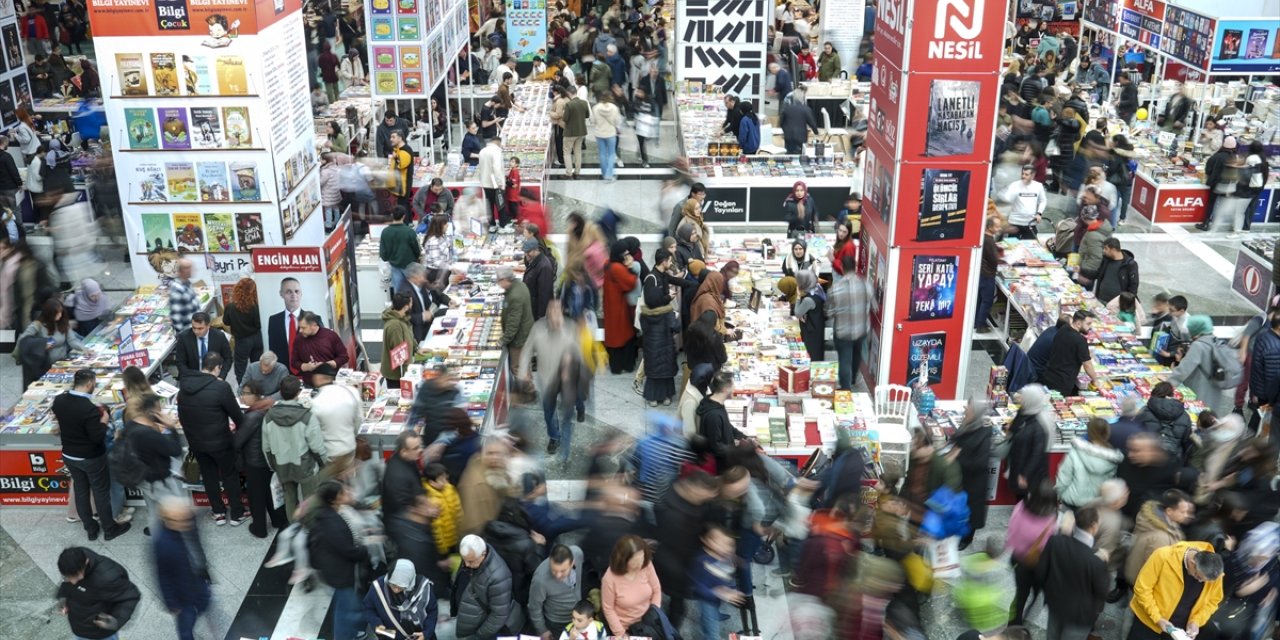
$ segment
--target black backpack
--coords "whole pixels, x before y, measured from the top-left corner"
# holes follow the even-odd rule
[[[136,450],[128,433],[124,432],[114,442],[108,454],[109,471],[111,479],[128,488],[134,488],[142,484],[145,480],[147,467],[137,454]]]

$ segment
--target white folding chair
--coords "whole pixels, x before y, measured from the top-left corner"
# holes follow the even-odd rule
[[[761,123],[760,128],[761,143],[758,152],[760,154],[775,155],[780,155],[785,153],[785,148],[774,144],[774,126]]]
[[[900,385],[882,385],[877,386],[875,391],[874,408],[879,423],[884,424],[889,423],[907,425],[909,412],[911,408],[911,388]]]
[[[829,144],[832,137],[836,137],[840,142],[842,152],[847,154],[848,150],[848,143],[847,138],[849,134],[845,128],[832,128],[830,114],[826,107],[821,108],[825,133],[823,141]]]

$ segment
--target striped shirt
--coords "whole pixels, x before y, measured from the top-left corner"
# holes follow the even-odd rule
[[[197,295],[189,282],[184,282],[175,278],[169,283],[169,315],[175,334],[180,333],[191,327],[191,316],[199,310],[199,303]]]
[[[864,277],[853,275],[838,276],[828,292],[826,312],[833,325],[833,337],[842,340],[855,340],[864,337],[869,331],[869,316],[872,291]]]

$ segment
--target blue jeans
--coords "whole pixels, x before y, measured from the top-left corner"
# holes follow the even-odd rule
[[[391,289],[393,295],[398,292],[405,282],[407,282],[403,269],[392,266],[390,266]]]
[[[543,391],[542,405],[549,441],[560,441],[562,433],[570,433],[573,407],[561,407],[561,393],[554,389],[548,389]],[[559,408],[560,415],[556,416]]]
[[[181,609],[175,616],[179,640],[194,640],[196,636],[194,632],[195,625],[198,617],[204,611],[193,604],[188,604]]]
[[[720,638],[720,620],[719,615],[720,603],[701,600],[696,600],[699,614],[699,629],[704,640],[716,640]]]
[[[614,179],[614,169],[617,157],[617,136],[604,138],[599,136],[597,139],[602,176],[605,179]]]
[[[361,600],[353,586],[343,588],[335,588],[331,602],[331,607],[334,613],[333,634],[334,640],[353,640],[360,631],[365,630],[367,623]]]
[[[747,596],[753,595],[752,562],[753,557],[763,544],[763,539],[750,528],[740,532],[737,547],[737,556],[742,560],[740,569],[736,572],[737,576],[737,589]]]
[[[838,389],[851,391],[858,377],[858,371],[860,367],[862,339],[850,340],[835,338],[834,342],[837,354],[838,370]]]
[[[996,282],[994,277],[980,276],[979,281],[977,310],[975,315],[974,326],[974,330],[984,330],[987,326],[989,315],[994,303],[996,291]]]

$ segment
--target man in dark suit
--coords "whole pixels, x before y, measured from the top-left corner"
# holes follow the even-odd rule
[[[300,319],[302,291],[298,279],[289,277],[282,280],[279,293],[284,303],[285,310],[270,316],[267,329],[269,349],[277,355],[280,363],[284,364],[289,370],[296,373],[296,364],[292,362],[293,344],[297,334],[297,327]]]
[[[398,292],[410,297],[412,304],[408,318],[411,324],[415,341],[420,343],[428,334],[436,310],[448,304],[450,298],[429,284],[425,266],[415,262],[405,266],[405,280]]]
[[[1100,527],[1100,514],[1094,506],[1075,510],[1075,529],[1071,535],[1052,535],[1046,543],[1035,571],[1036,582],[1045,586],[1045,593],[1062,594],[1073,594],[1073,597],[1046,599],[1049,612],[1048,638],[1086,638],[1105,605],[1110,583],[1105,560],[1094,553],[1095,537]]]
[[[90,369],[80,369],[73,375],[73,389],[57,396],[50,407],[59,428],[63,461],[78,489],[75,493],[76,511],[90,541],[97,540],[99,533],[105,533],[105,540],[111,540],[129,530],[131,525],[115,523],[110,501],[110,480],[105,440],[109,418],[107,413],[92,400],[96,384],[96,373]],[[98,506],[97,523],[93,517],[91,496]]]
[[[175,355],[180,377],[200,371],[208,355],[218,353],[225,362],[232,362],[232,352],[229,340],[223,332],[212,330],[210,315],[206,312],[198,312],[192,315],[190,328],[178,334],[175,349]],[[225,380],[231,368],[225,366],[220,377]]]

